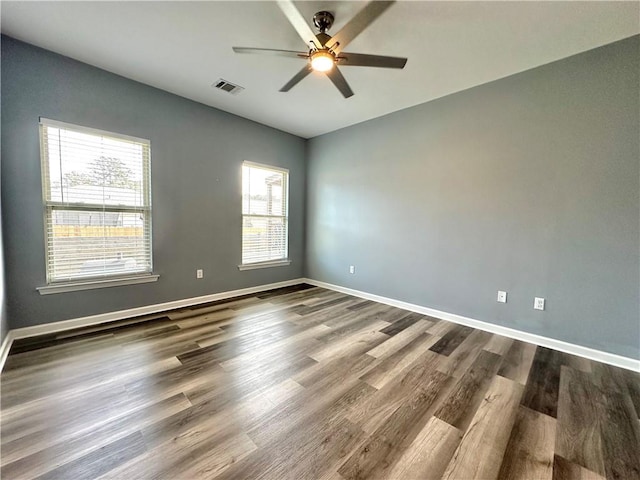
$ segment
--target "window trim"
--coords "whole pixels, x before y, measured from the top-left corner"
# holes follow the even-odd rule
[[[93,135],[98,135],[107,136],[133,142],[145,144],[150,147],[150,140],[142,138],[110,131],[64,122],[43,117],[39,117],[39,124],[45,124],[54,128],[59,128],[64,129],[71,128],[78,132]]]
[[[283,266],[287,266],[291,264],[291,260],[287,258],[286,259],[261,262],[257,262],[245,264],[239,264],[237,268],[241,271],[258,269],[274,267]]]
[[[98,279],[86,280],[75,282],[57,282],[35,288],[41,295],[45,295],[63,293],[75,291],[103,288],[155,282],[161,277],[157,274],[143,274],[134,276],[120,277],[115,276],[106,278],[102,277]]]
[[[159,279],[159,275],[153,273],[153,243],[151,179],[151,155],[150,140],[120,133],[64,122],[43,117],[39,117],[40,158],[42,195],[45,260],[45,285],[35,288],[42,295],[75,291],[154,282]],[[138,207],[134,207],[123,205],[106,207],[101,205],[81,202],[65,202],[47,201],[47,187],[49,186],[45,180],[48,176],[48,157],[46,165],[43,144],[45,127],[68,129],[85,134],[103,136],[138,143],[144,145],[148,148],[148,167],[143,184],[143,194],[148,204]],[[49,262],[51,255],[48,244],[48,214],[60,209],[80,211],[95,211],[97,207],[104,211],[122,212],[133,211],[137,212],[143,211],[149,224],[148,238],[149,256],[149,272],[120,273],[73,279],[54,280],[50,279]]]
[[[241,217],[243,221],[245,217],[255,217],[282,218],[286,227],[286,233],[285,240],[286,244],[285,251],[285,257],[272,260],[238,264],[238,269],[242,271],[290,265],[291,261],[289,257],[289,178],[290,174],[289,169],[281,167],[245,160],[241,166],[241,199],[243,196],[242,168],[246,166],[281,172],[285,174],[286,190],[285,215],[279,215],[243,214],[241,205]],[[243,235],[241,230],[241,247],[242,245]],[[242,247],[241,249],[241,258],[242,256]]]

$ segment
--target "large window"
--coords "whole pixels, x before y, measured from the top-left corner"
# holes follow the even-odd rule
[[[150,141],[44,119],[40,120],[42,168],[46,239],[46,271],[48,284],[114,277],[125,277],[152,273],[151,232]]]
[[[288,170],[248,162],[244,162],[242,170],[242,192],[243,196],[242,207],[243,219],[242,242],[242,266],[267,266],[288,264]]]

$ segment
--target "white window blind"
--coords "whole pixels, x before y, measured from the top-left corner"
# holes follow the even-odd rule
[[[242,189],[243,199],[242,206],[243,220],[242,243],[242,265],[281,260],[286,260],[288,255],[288,170],[281,169],[248,162],[244,162],[242,170]]]
[[[43,193],[45,213],[46,259],[47,284],[85,279],[150,274],[152,270],[151,231],[150,152],[150,141],[68,124],[41,118],[40,123]]]

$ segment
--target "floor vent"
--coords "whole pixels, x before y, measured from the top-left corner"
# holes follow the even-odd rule
[[[235,95],[241,92],[245,88],[238,85],[233,84],[223,79],[218,79],[212,86],[218,89]]]

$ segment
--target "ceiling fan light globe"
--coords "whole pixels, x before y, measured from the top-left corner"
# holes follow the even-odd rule
[[[325,72],[329,71],[333,68],[335,61],[334,57],[328,52],[319,51],[313,54],[311,58],[311,66],[313,70],[320,72]]]

